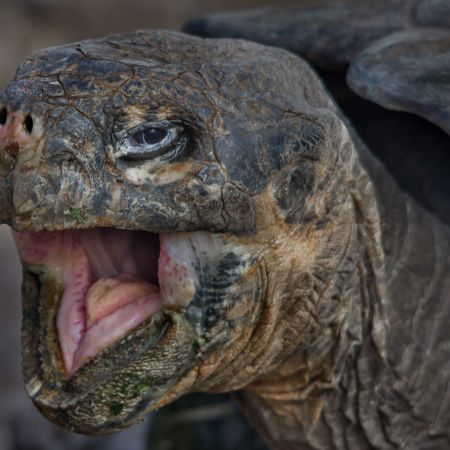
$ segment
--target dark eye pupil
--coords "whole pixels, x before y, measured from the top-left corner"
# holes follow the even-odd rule
[[[143,131],[143,136],[145,143],[150,144],[155,144],[163,140],[167,135],[167,130],[166,130],[162,128],[149,128]]]

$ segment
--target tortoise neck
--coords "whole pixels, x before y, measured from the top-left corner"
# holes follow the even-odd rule
[[[381,237],[385,256],[385,283],[386,299],[385,306],[387,327],[386,342],[386,365],[380,375],[377,390],[377,408],[378,422],[383,429],[377,440],[406,448],[448,448],[450,444],[448,432],[450,425],[448,406],[450,401],[449,378],[450,347],[448,343],[448,325],[450,321],[450,228],[433,215],[425,211],[396,187],[389,176],[383,176],[377,167],[371,174],[380,206]]]
[[[407,448],[424,448],[432,444],[446,448],[449,419],[445,420],[445,406],[449,403],[448,370],[440,371],[450,360],[450,348],[445,344],[446,324],[450,323],[449,229],[425,212],[399,190],[380,164],[368,155],[362,155],[364,169],[358,175],[353,199],[357,229],[354,255],[356,263],[354,272],[347,274],[347,282],[342,285],[342,296],[350,295],[349,306],[336,334],[323,334],[320,359],[303,348],[281,364],[267,377],[238,395],[251,420],[273,449],[342,449],[395,448],[408,442]]]
[[[343,435],[351,422],[346,414],[353,416],[357,448],[364,449],[364,442],[370,442],[359,420],[357,385],[361,386],[361,368],[364,364],[363,375],[368,380],[375,380],[385,365],[385,332],[384,303],[386,298],[384,272],[384,255],[381,240],[381,227],[376,195],[367,172],[360,165],[351,172],[354,176],[349,194],[352,215],[352,230],[345,257],[341,256],[333,269],[339,277],[325,282],[339,286],[339,291],[328,289],[329,297],[320,299],[321,304],[331,304],[337,300],[346,306],[340,315],[318,330],[307,343],[300,343],[298,350],[276,367],[270,374],[246,387],[239,395],[239,399],[252,422],[261,433],[272,448],[285,450],[302,448],[315,449],[349,448],[335,443],[336,438]]]

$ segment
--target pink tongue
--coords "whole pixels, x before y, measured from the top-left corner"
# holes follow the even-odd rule
[[[102,278],[92,285],[86,296],[86,322],[87,328],[75,351],[72,355],[73,361],[65,367],[68,375],[72,375],[76,370],[106,347],[120,339],[161,308],[162,302],[158,287],[132,275],[123,274],[116,278]]]
[[[52,232],[16,232],[15,237],[23,260],[30,264],[45,264],[56,274],[65,288],[57,316],[57,327],[61,349],[67,375],[71,374],[104,349],[125,336],[162,308],[163,301],[157,283],[157,264],[159,252],[158,236],[136,232],[104,229],[96,230]],[[143,278],[151,274],[149,281]]]
[[[103,318],[111,314],[125,305],[159,292],[157,286],[151,284],[144,280],[128,274],[123,274],[116,278],[102,278],[92,285],[87,294],[86,300],[87,326],[89,328]]]

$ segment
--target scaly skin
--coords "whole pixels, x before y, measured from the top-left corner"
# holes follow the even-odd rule
[[[23,341],[25,383],[30,396],[46,416],[69,429],[92,434],[107,433],[130,425],[149,411],[158,408],[187,392],[236,392],[250,420],[274,449],[446,448],[449,444],[448,337],[448,229],[400,192],[354,134],[310,68],[298,58],[283,51],[241,41],[203,40],[176,33],[156,31],[120,35],[37,52],[26,59],[1,99],[11,113],[18,110],[33,117],[34,127],[27,142],[16,148],[4,143],[0,149],[0,220],[18,230],[56,230],[105,226],[168,233],[206,231],[219,250],[215,263],[198,261],[202,274],[191,302],[184,308],[164,309],[130,336],[103,352],[69,378],[64,374],[54,323],[62,288],[44,267],[25,264]],[[152,159],[131,163],[120,158],[122,133],[146,120],[173,120],[189,130],[190,144],[175,160]]]

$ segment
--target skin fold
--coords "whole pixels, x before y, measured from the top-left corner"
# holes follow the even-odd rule
[[[234,392],[249,419],[273,449],[448,448],[450,419],[448,382],[450,351],[448,344],[449,297],[449,229],[403,194],[353,131],[309,65],[285,51],[243,41],[203,39],[166,31],[141,31],[44,50],[28,55],[1,97],[2,104],[14,118],[33,118],[32,132],[9,141],[0,135],[0,220],[18,231],[49,231],[106,227],[159,233],[197,240],[195,293],[189,303],[160,310],[127,337],[114,344],[69,377],[64,372],[55,324],[63,287],[54,273],[36,260],[24,259],[23,371],[27,392],[45,416],[69,429],[92,435],[120,430],[187,392]],[[160,155],[135,162],[122,158],[126,133],[145,122],[169,121],[185,129],[188,144],[170,161]]]

